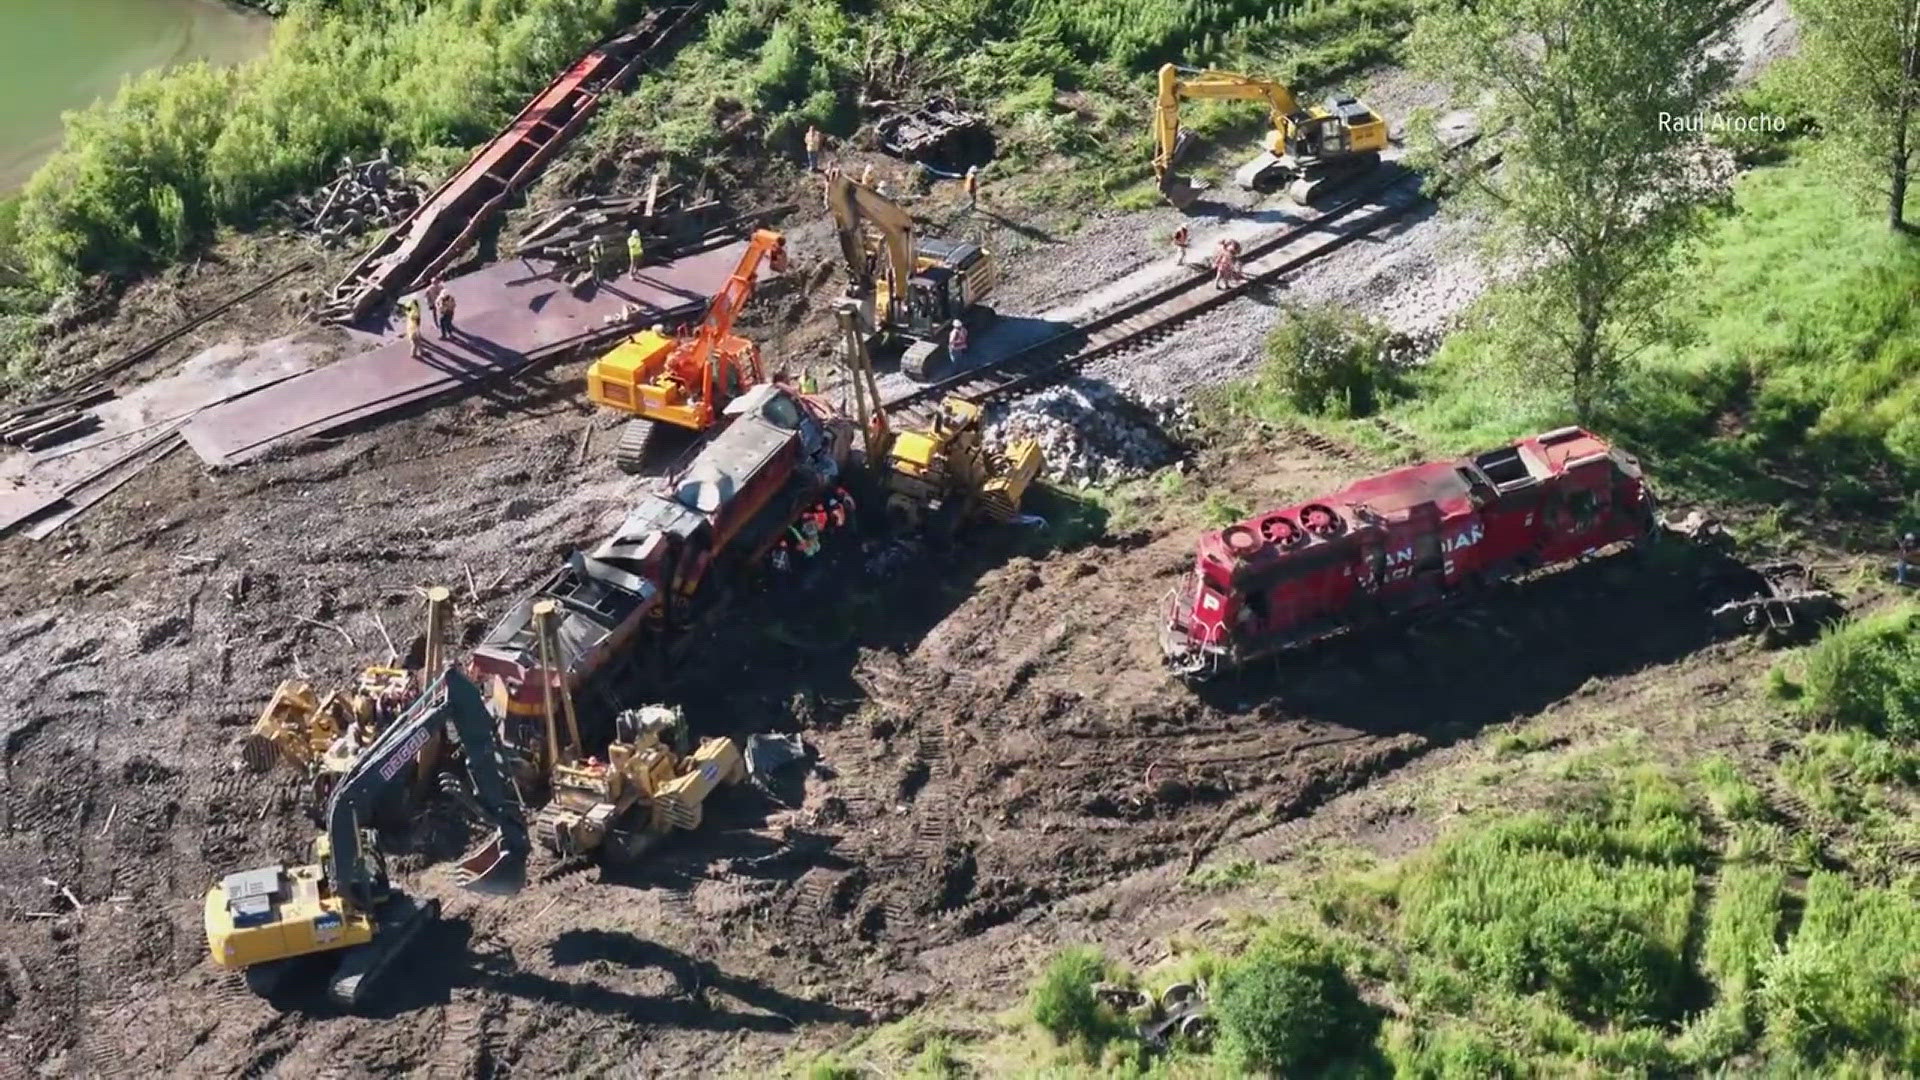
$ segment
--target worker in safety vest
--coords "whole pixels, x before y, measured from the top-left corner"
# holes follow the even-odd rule
[[[626,242],[627,253],[629,261],[629,275],[631,279],[638,280],[644,254],[642,238],[639,229],[635,228],[629,232]]]
[[[802,556],[810,558],[817,554],[820,549],[819,528],[810,517],[804,517],[789,528],[793,545]]]
[[[589,244],[587,261],[590,278],[597,283],[601,269],[605,261],[605,246],[604,239],[597,235],[592,237]]]
[[[449,290],[442,289],[435,304],[434,312],[440,335],[444,338],[451,337],[455,330],[454,320],[456,309],[456,300],[454,294]]]
[[[953,319],[948,340],[950,357],[957,364],[962,362],[966,354],[969,344],[968,332],[964,323],[958,319]]]
[[[799,390],[801,394],[811,395],[819,393],[817,383],[811,367],[803,370],[799,383]]]
[[[804,137],[808,166],[808,171],[818,171],[819,158],[823,145],[824,138],[817,126],[809,125]]]
[[[420,335],[423,303],[419,296],[409,297],[405,302],[406,333],[410,344],[410,355],[415,358],[419,357],[421,349]]]
[[[1173,232],[1172,241],[1176,254],[1176,265],[1183,267],[1187,265],[1187,259],[1191,236],[1189,227],[1183,223]]]

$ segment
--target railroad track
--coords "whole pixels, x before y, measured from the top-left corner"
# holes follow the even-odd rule
[[[1422,175],[1396,166],[1309,220],[1281,231],[1248,247],[1242,254],[1243,283],[1225,290],[1212,289],[1212,272],[1198,269],[1175,281],[998,360],[919,387],[884,402],[883,409],[895,421],[926,420],[950,394],[981,404],[1021,396],[1062,380],[1092,362],[1146,347],[1161,339],[1187,321],[1330,254],[1396,220],[1430,200],[1418,191]],[[1448,148],[1448,157],[1468,151],[1482,137],[1476,133]],[[1345,219],[1358,217],[1359,224],[1340,230],[1330,228]],[[1481,163],[1480,169],[1496,163],[1497,153]]]

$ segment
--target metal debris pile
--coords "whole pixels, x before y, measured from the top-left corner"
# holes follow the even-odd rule
[[[1033,438],[1041,443],[1047,476],[1056,482],[1079,485],[1113,482],[1140,476],[1175,462],[1181,454],[1179,441],[1193,420],[1191,406],[1176,396],[1141,394],[1126,384],[1074,380],[1013,402],[990,413],[987,435],[988,446],[999,453],[1021,439]]]
[[[295,229],[313,236],[329,247],[370,229],[387,228],[416,210],[425,195],[426,185],[411,178],[385,155],[365,162],[345,161],[335,179],[316,191],[276,203],[277,208]]]
[[[980,116],[962,111],[951,99],[934,98],[915,108],[894,113],[879,122],[875,133],[878,146],[892,156],[932,166],[960,167],[967,163],[982,163],[993,155],[994,144],[991,130]]]

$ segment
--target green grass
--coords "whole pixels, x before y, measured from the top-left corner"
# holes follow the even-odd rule
[[[828,0],[737,0],[712,17],[707,33],[629,98],[615,104],[593,137],[609,148],[638,140],[684,169],[730,171],[743,176],[765,167],[763,146],[795,155],[807,124],[844,137],[864,122],[860,99],[909,99],[936,85],[990,114],[998,141],[992,183],[1040,169],[1024,194],[1061,207],[1100,204],[1136,209],[1159,202],[1150,182],[1152,69],[1165,60],[1198,66],[1214,65],[1293,81],[1303,92],[1392,58],[1411,27],[1416,6],[1409,0],[1351,0],[1273,4],[1247,0],[1042,0],[1012,6],[981,0],[940,0],[850,10]],[[1246,144],[1267,125],[1263,105],[1195,102],[1188,105],[1182,121],[1208,140]]]
[[[388,148],[400,159],[447,159],[484,138],[581,50],[644,6],[636,0],[359,0],[351,4],[301,0],[288,7],[265,57],[229,70],[196,65],[134,78],[114,98],[68,116],[64,146],[30,181],[23,194],[17,251],[40,287],[64,288],[85,274],[134,272],[181,258],[203,245],[219,226],[254,226],[272,201],[329,176],[345,155],[360,159]]]
[[[1920,474],[1920,264],[1920,249],[1912,238],[1888,234],[1874,209],[1834,192],[1830,171],[1817,151],[1802,148],[1780,165],[1746,172],[1736,183],[1732,210],[1712,222],[1664,299],[1664,316],[1685,332],[1649,346],[1637,358],[1600,425],[1648,459],[1662,488],[1719,503],[1794,504],[1840,514],[1871,515],[1878,529],[1887,513],[1920,521],[1920,501],[1902,494]],[[1513,291],[1495,289],[1413,380],[1416,394],[1385,411],[1450,452],[1487,446],[1570,421],[1571,412],[1562,390],[1530,376],[1514,359],[1530,323]]]
[[[1847,622],[1826,635],[1807,652],[1805,662],[1803,712],[1813,722],[1911,740],[1920,739],[1920,607],[1904,605],[1867,619]]]
[[[1785,948],[1768,959],[1759,996],[1766,1029],[1765,1042],[1777,1055],[1827,1069],[1862,1054],[1877,1057],[1899,1074],[1920,1073],[1920,1009],[1913,996],[1920,958],[1920,909],[1910,889],[1861,888],[1839,874],[1818,873],[1808,882],[1802,923]]]
[[[1107,964],[1097,950],[1085,947],[1073,947],[1062,951],[1049,964],[1030,992],[1030,1009],[1034,1022],[1061,1044],[1078,1047],[1089,1057],[1096,1055],[1104,1045],[1125,1033],[1125,1024],[1094,997],[1093,985],[1108,978]]]

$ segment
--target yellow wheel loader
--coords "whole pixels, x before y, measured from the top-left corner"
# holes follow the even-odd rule
[[[892,431],[885,420],[857,307],[844,301],[836,312],[843,339],[842,346],[852,377],[858,419],[864,434],[867,462],[885,493],[886,518],[896,533],[926,532],[947,537],[977,517],[1006,523],[1017,515],[1025,493],[1043,466],[1043,456],[1037,440],[1020,440],[1003,455],[994,454],[985,444],[981,407],[957,396],[945,399],[930,428]]]
[[[877,192],[840,173],[828,182],[827,196],[850,279],[850,297],[857,301],[861,324],[870,348],[901,348],[900,371],[918,382],[935,377],[948,361],[948,338],[955,320],[972,325],[992,316],[982,305],[998,281],[998,264],[992,253],[979,244],[962,240],[916,237],[911,215]]]
[[[1153,162],[1160,189],[1171,204],[1185,210],[1204,188],[1174,171],[1191,133],[1180,128],[1179,107],[1181,99],[1266,101],[1273,121],[1264,152],[1236,171],[1236,183],[1258,191],[1284,190],[1291,200],[1305,207],[1321,194],[1324,187],[1375,169],[1390,141],[1387,122],[1355,98],[1335,94],[1322,105],[1302,107],[1289,88],[1279,83],[1223,71],[1184,69],[1169,63],[1159,69],[1155,118],[1156,154]]]
[[[273,865],[227,875],[205,894],[204,921],[212,962],[222,969],[242,971],[250,989],[277,1003],[299,988],[301,972],[331,966],[326,992],[335,1004],[353,1011],[366,1006],[382,976],[419,932],[439,914],[437,900],[417,901],[392,886],[376,833],[365,826],[378,799],[412,781],[415,762],[428,742],[450,725],[462,748],[480,809],[497,825],[496,835],[461,863],[466,887],[492,893],[513,893],[524,885],[528,842],[524,813],[500,756],[493,720],[476,686],[451,666],[415,703],[356,757],[327,800],[324,832],[314,841],[314,864],[292,867]]]
[[[766,229],[756,231],[726,285],[713,299],[698,331],[679,337],[656,328],[636,333],[590,365],[587,376],[588,397],[597,404],[632,414],[615,449],[616,464],[623,471],[635,475],[643,472],[649,445],[659,424],[702,433],[725,421],[725,405],[766,378],[757,344],[731,333],[736,316],[753,293],[761,261],[767,261],[776,272],[785,272],[785,236]]]

